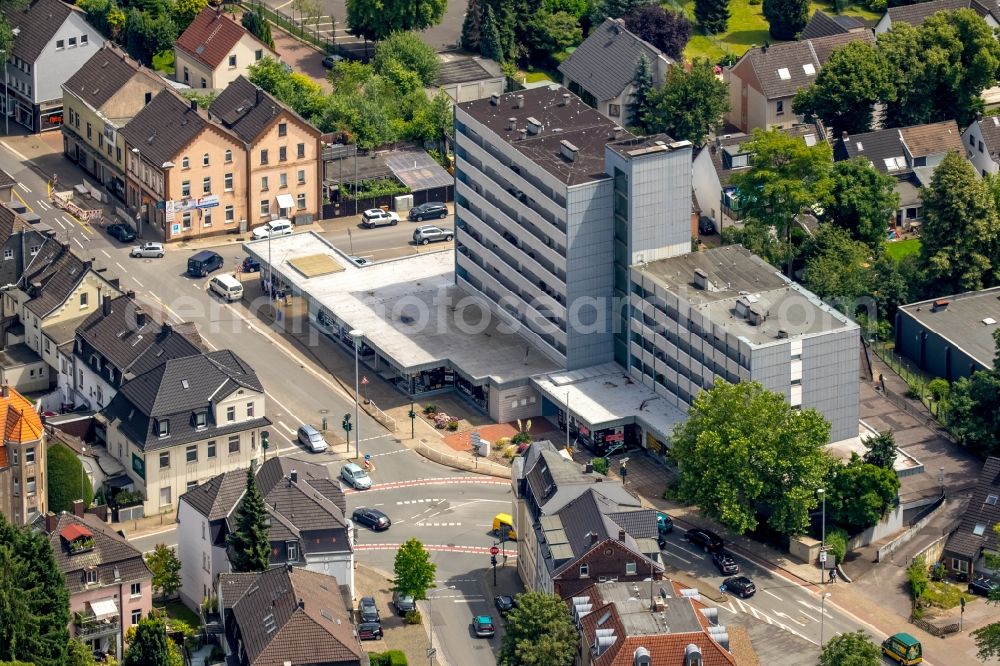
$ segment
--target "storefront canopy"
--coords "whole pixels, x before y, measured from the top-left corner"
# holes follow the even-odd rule
[[[294,202],[293,197],[289,194],[278,194],[276,198],[278,205],[280,209],[290,209],[294,207]]]

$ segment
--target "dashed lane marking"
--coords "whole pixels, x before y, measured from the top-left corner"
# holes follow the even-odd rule
[[[80,240],[75,237],[73,237],[73,241],[77,243],[80,247],[82,249],[84,249],[84,246]]]
[[[398,505],[407,505],[421,503],[438,502],[442,500],[435,498],[422,498],[424,499],[403,500],[395,502]]]
[[[471,554],[489,554],[490,547],[470,546],[446,545],[425,544],[424,548],[430,551],[443,552],[451,552]],[[381,544],[354,544],[354,550],[398,550],[402,544],[395,543],[391,544],[379,543]],[[508,554],[508,559],[516,559],[516,553]]]
[[[457,527],[463,524],[459,522],[427,522],[419,521],[415,523],[416,526],[425,527]]]
[[[382,490],[388,490],[426,485],[463,484],[498,485],[509,486],[509,481],[505,481],[500,479],[477,477],[447,477],[443,478],[421,479],[386,483],[375,485],[370,489],[363,491],[367,494]],[[359,492],[352,488],[344,491],[346,492]]]
[[[18,183],[19,187],[24,190],[24,191],[29,193],[32,191],[30,187],[23,183]]]
[[[760,590],[763,592],[780,601],[778,602],[783,601],[780,597],[773,593],[767,590]]]

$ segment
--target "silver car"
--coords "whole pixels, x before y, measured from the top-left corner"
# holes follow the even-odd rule
[[[369,209],[364,211],[362,217],[362,225],[369,228],[373,228],[379,226],[395,226],[399,221],[399,217],[397,213],[390,211],[385,211],[379,208]]]
[[[442,241],[450,241],[454,238],[454,233],[452,229],[436,227],[437,226],[422,226],[415,229],[413,236],[413,241],[418,244],[425,245],[431,242]]]
[[[346,463],[341,470],[341,478],[355,489],[362,490],[371,488],[372,482],[367,472],[355,463]]]
[[[298,429],[297,434],[297,438],[300,443],[311,451],[319,453],[327,450],[328,445],[322,434],[317,429],[312,426],[307,424],[303,424]]]
[[[138,246],[134,246],[130,252],[130,257],[157,258],[162,258],[164,255],[164,249],[162,243],[148,242]]]

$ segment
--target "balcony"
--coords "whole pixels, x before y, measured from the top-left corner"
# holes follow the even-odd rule
[[[74,628],[75,636],[82,640],[86,640],[93,639],[98,637],[120,633],[120,619],[117,613],[109,616],[98,617],[92,610],[87,612],[78,612],[74,614]]]

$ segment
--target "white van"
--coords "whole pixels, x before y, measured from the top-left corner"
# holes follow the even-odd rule
[[[232,274],[221,274],[211,279],[209,283],[210,289],[221,297],[228,301],[233,301],[241,299],[243,294],[243,285]]]

